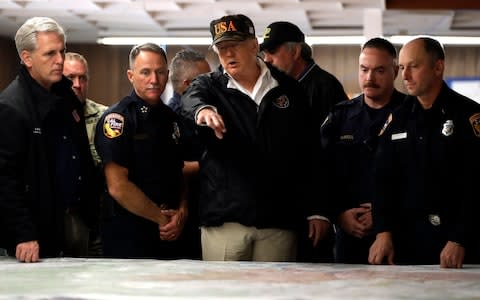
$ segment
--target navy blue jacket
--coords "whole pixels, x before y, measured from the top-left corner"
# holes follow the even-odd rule
[[[2,231],[0,241],[3,247],[13,250],[18,243],[39,240],[41,257],[58,256],[63,249],[63,235],[64,210],[72,205],[82,213],[88,223],[93,222],[97,209],[98,191],[95,184],[94,167],[89,148],[81,104],[71,89],[71,82],[65,78],[54,84],[49,92],[39,85],[29,74],[25,67],[22,67],[18,76],[0,95],[0,118],[2,122],[0,129],[0,216]]]
[[[227,88],[228,78],[221,67],[214,72],[197,77],[182,97],[184,110],[183,115],[192,120],[197,109],[204,105],[211,105],[217,108],[218,112],[223,118],[227,131],[223,139],[217,139],[209,127],[197,127],[201,139],[206,150],[200,162],[200,183],[202,191],[200,197],[200,223],[206,226],[217,226],[227,222],[237,222],[247,226],[293,229],[311,213],[306,203],[318,204],[320,199],[312,194],[312,170],[315,139],[308,115],[308,106],[305,95],[297,82],[269,65],[272,76],[279,82],[279,86],[272,89],[264,97],[259,107],[249,96],[235,89]]]

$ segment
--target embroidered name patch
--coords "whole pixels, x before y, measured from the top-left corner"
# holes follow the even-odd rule
[[[407,138],[407,132],[404,132],[400,133],[392,134],[391,139],[392,140],[398,140]]]
[[[103,128],[104,135],[108,138],[115,138],[121,136],[123,132],[124,124],[124,117],[121,115],[117,113],[111,113],[106,116],[104,121]]]
[[[341,137],[340,135],[340,140],[354,140],[354,136],[352,135],[342,135]]]

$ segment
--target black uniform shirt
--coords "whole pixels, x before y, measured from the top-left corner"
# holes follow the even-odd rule
[[[351,208],[357,207],[362,203],[373,202],[373,179],[372,162],[376,147],[377,137],[389,114],[392,110],[402,103],[406,95],[395,90],[389,103],[381,109],[372,109],[365,104],[363,94],[353,99],[339,103],[335,106],[322,126],[321,131],[322,146],[327,155],[328,175],[329,198],[335,208],[334,215],[338,216],[341,212]]]
[[[404,105],[394,112],[391,122],[380,139],[376,161],[376,187],[377,195],[374,207],[374,226],[378,232],[395,230],[404,231],[404,224],[422,220],[428,221],[429,215],[438,215],[437,222],[441,224],[444,232],[443,239],[461,243],[465,242],[467,229],[472,223],[471,212],[478,196],[474,181],[476,171],[479,167],[480,135],[475,132],[475,124],[480,123],[480,105],[452,90],[444,83],[442,90],[431,108],[425,111],[415,97],[408,97]]]
[[[104,165],[110,162],[114,162],[128,169],[129,173],[129,179],[135,184],[153,201],[159,205],[164,204],[171,208],[177,208],[179,203],[182,182],[183,154],[180,142],[180,132],[177,120],[177,116],[172,110],[162,103],[156,106],[150,106],[133,93],[126,97],[105,112],[97,125],[95,139],[96,147]]]

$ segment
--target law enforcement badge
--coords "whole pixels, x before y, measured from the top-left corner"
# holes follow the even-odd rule
[[[287,108],[289,105],[289,100],[287,96],[285,95],[281,95],[280,97],[276,98],[273,102],[274,105],[279,108]]]
[[[429,222],[434,226],[438,226],[441,225],[441,220],[439,215],[435,214],[431,214],[427,217],[429,218]]]
[[[472,126],[474,133],[477,137],[480,137],[480,113],[477,113],[473,115],[469,118],[469,120]]]
[[[104,135],[108,138],[115,138],[121,136],[123,132],[124,124],[124,117],[121,115],[117,113],[111,113],[106,116],[104,120],[103,129]]]
[[[453,134],[454,130],[454,125],[452,120],[448,120],[443,124],[442,133],[445,136],[449,136]]]
[[[176,145],[177,144],[179,143],[180,135],[180,130],[178,125],[177,122],[173,122],[173,130],[172,137]]]

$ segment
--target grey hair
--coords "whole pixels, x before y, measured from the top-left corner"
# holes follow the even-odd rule
[[[87,77],[89,73],[88,63],[84,56],[78,53],[74,52],[68,52],[66,53],[65,54],[65,61],[73,60],[74,61],[78,61],[82,63],[84,65],[87,72]]]
[[[136,45],[131,49],[129,56],[129,69],[133,69],[134,64],[135,60],[140,53],[140,52],[144,51],[148,51],[153,52],[159,54],[164,58],[165,62],[167,62],[167,57],[165,52],[163,48],[158,45],[154,43],[146,43],[142,44]]]
[[[54,32],[61,36],[64,42],[64,46],[66,43],[66,37],[64,29],[54,20],[52,18],[44,17],[34,17],[27,20],[17,31],[15,37],[15,42],[18,54],[21,58],[21,51],[34,51],[37,47],[37,32]]]
[[[195,64],[198,62],[206,61],[205,55],[202,53],[192,49],[184,49],[176,53],[171,62],[170,69],[170,79],[174,90],[178,90],[178,88],[182,83],[185,77],[191,79],[193,71],[195,71]]]
[[[297,45],[300,45],[300,55],[302,59],[308,62],[312,60],[312,50],[310,46],[307,43],[303,42],[288,42],[284,43],[285,47],[291,52],[293,52],[296,48]]]

